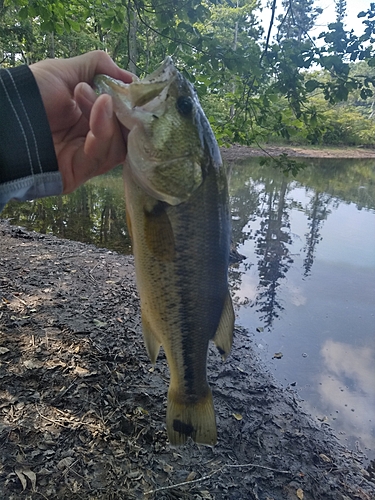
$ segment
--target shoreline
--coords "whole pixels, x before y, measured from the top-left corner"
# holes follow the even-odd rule
[[[222,147],[220,149],[224,161],[234,161],[244,159],[248,157],[263,157],[268,155],[275,156],[282,154],[286,154],[294,158],[327,158],[368,159],[375,158],[375,147],[368,148],[362,147],[322,147],[300,146],[285,146],[263,145],[260,147],[246,146],[235,144],[228,148]]]

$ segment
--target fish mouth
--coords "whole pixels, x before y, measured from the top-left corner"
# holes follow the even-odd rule
[[[135,78],[132,83],[125,83],[119,80],[114,79],[105,75],[97,75],[94,81],[94,85],[97,90],[112,95],[115,93],[119,94],[121,100],[127,102],[129,108],[144,108],[151,104],[156,99],[159,101],[167,96],[167,92],[162,92],[176,80],[178,76],[178,72],[172,61],[171,57],[168,56],[158,68],[152,73],[141,80]]]

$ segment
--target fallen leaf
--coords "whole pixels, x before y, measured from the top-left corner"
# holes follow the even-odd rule
[[[191,471],[193,472],[190,472],[186,479],[186,482],[193,481],[195,479],[196,475],[197,475],[195,471]]]
[[[278,352],[274,354],[272,358],[273,359],[281,359],[283,357],[283,353],[282,352]]]
[[[57,463],[57,468],[60,470],[66,469],[66,468],[70,467],[73,462],[74,462],[74,458],[72,457],[68,457],[64,458]]]
[[[132,471],[127,474],[127,477],[136,481],[140,480],[143,476],[143,473],[139,470],[135,470],[137,471]]]
[[[212,498],[213,498],[209,492],[210,491],[204,490],[199,492],[202,498],[206,500],[212,500]]]
[[[86,377],[90,375],[91,375],[90,371],[86,369],[79,366],[76,366],[74,371],[73,373],[79,377]]]
[[[326,455],[322,453],[319,455],[320,457],[323,461],[329,463],[327,462],[331,462],[331,459]]]
[[[24,468],[23,471],[24,475],[26,475],[29,479],[31,483],[33,493],[36,489],[36,475],[32,470],[28,468]]]
[[[107,326],[107,323],[105,322],[99,321],[101,320],[94,319],[93,321],[96,326],[100,328],[103,327]]]
[[[38,369],[42,367],[43,365],[43,363],[42,362],[37,360],[30,359],[24,361],[23,364],[27,369]]]
[[[0,355],[5,354],[11,351],[9,350],[11,349],[9,349],[5,347],[0,347]]]
[[[27,480],[23,473],[22,469],[17,467],[15,468],[15,472],[19,479],[22,485],[23,491],[26,489],[27,484]]]
[[[239,421],[243,419],[241,418],[243,418],[241,414],[237,413],[234,413],[232,414],[235,419]]]
[[[31,483],[31,487],[33,492],[35,492],[36,488],[36,475],[29,467],[21,466],[17,466],[19,467],[15,467],[15,472],[20,480],[24,491],[26,489],[27,485],[27,480],[26,478],[28,477]]]
[[[304,496],[304,493],[302,489],[300,488],[298,488],[296,492],[296,494],[299,500],[303,500]]]
[[[148,415],[149,413],[148,411],[143,408],[139,406],[138,406],[135,411],[136,414],[141,415]]]

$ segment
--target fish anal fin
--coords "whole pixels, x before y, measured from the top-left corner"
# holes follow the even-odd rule
[[[215,335],[213,339],[218,349],[224,360],[226,359],[229,354],[231,350],[233,339],[233,334],[235,318],[232,301],[229,291],[228,292],[224,304],[223,310],[217,330]]]
[[[150,360],[152,364],[155,364],[158,356],[161,344],[156,337],[153,332],[146,317],[142,313],[142,328],[144,340],[147,352]]]
[[[189,436],[198,444],[213,446],[217,443],[217,432],[215,415],[211,390],[207,386],[207,394],[193,402],[184,401],[184,398],[174,396],[170,390],[168,394],[167,416],[166,418],[168,438],[171,445],[178,446],[183,445],[187,440]]]
[[[133,238],[132,227],[131,219],[129,214],[127,210],[126,213],[126,221],[131,241],[133,242]]]
[[[160,260],[165,261],[172,261],[175,255],[175,244],[173,230],[170,220],[166,211],[166,203],[159,201],[154,206],[151,211],[145,210],[145,225],[144,232],[147,246],[153,255]]]

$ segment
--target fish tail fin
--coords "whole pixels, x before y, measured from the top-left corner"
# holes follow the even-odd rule
[[[183,401],[181,395],[175,394],[170,390],[168,393],[167,418],[166,417],[168,438],[171,444],[176,446],[184,444],[189,436],[197,443],[212,446],[216,445],[217,437],[216,422],[211,389],[208,386],[206,395],[193,402]]]

